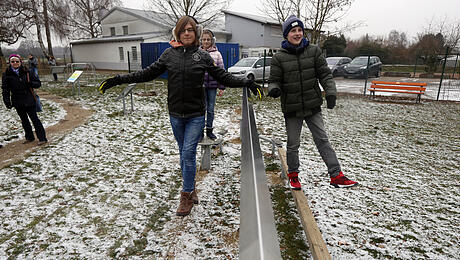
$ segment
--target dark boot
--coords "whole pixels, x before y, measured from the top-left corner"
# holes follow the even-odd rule
[[[198,204],[199,202],[198,196],[197,195],[196,188],[191,192],[191,196],[194,204]]]
[[[186,216],[190,214],[192,208],[194,203],[193,202],[191,192],[181,192],[180,204],[176,212],[176,215],[179,216]]]
[[[213,132],[213,128],[206,128],[206,134],[210,139],[214,141],[215,140],[218,138],[211,132]]]

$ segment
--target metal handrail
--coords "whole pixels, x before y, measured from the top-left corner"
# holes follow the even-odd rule
[[[244,260],[269,259],[281,259],[280,249],[275,224],[271,200],[267,184],[267,179],[261,151],[259,141],[252,104],[248,103],[247,88],[243,88],[242,115],[240,134],[242,143],[241,156],[241,178],[240,211],[239,252],[239,258]]]

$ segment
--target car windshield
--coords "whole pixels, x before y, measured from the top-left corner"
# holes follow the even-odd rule
[[[367,65],[368,59],[368,57],[359,57],[354,59],[353,59],[350,64],[351,65]]]
[[[240,60],[233,66],[236,67],[251,67],[258,58],[250,59],[252,58],[245,58]]]
[[[341,58],[326,58],[327,64],[330,65],[335,65],[339,62]]]

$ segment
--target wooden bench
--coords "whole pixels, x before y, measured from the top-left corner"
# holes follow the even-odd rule
[[[417,96],[416,101],[418,104],[421,100],[421,95],[425,93],[427,83],[410,82],[396,82],[376,81],[372,81],[372,84],[369,89],[371,97],[375,98],[375,92],[389,92],[409,94],[416,94]]]

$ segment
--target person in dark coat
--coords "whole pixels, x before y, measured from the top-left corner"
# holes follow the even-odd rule
[[[34,141],[35,139],[29,119],[31,120],[35,130],[39,145],[45,144],[47,141],[45,130],[37,114],[35,97],[32,90],[38,88],[42,85],[40,81],[33,72],[28,70],[22,63],[21,57],[16,54],[9,55],[9,65],[2,76],[2,91],[3,101],[7,109],[15,108],[21,120],[25,135],[25,139],[24,143],[29,143]]]
[[[324,90],[328,109],[333,109],[336,104],[337,89],[330,70],[320,48],[316,45],[310,44],[304,36],[304,23],[292,14],[282,25],[284,40],[281,44],[282,49],[272,57],[268,91],[268,96],[275,98],[280,97],[282,111],[284,115],[287,135],[287,154],[288,174],[291,189],[300,189],[301,185],[298,178],[299,170],[299,151],[301,130],[305,121],[312,135],[316,146],[327,167],[331,185],[342,188],[357,186],[357,182],[350,180],[343,174],[335,152],[330,143],[325,129],[321,109],[323,101],[322,92],[319,86],[319,82]]]
[[[33,54],[29,53],[28,59],[29,57],[28,63],[30,71],[32,71],[38,79],[38,61],[36,57]]]
[[[48,63],[50,66],[51,67],[55,66],[57,65],[56,60],[54,57],[55,56],[50,56],[52,55],[48,56]],[[53,75],[54,81],[57,81],[58,80],[57,73],[52,73]]]
[[[197,147],[205,122],[206,105],[204,83],[205,72],[209,73],[216,81],[228,87],[238,88],[247,87],[256,95],[262,91],[260,86],[256,84],[251,80],[234,77],[223,69],[215,65],[214,61],[208,52],[199,47],[200,27],[195,19],[190,16],[183,16],[178,21],[173,31],[174,40],[170,42],[171,47],[165,50],[161,55],[159,59],[143,70],[124,75],[120,75],[107,79],[101,83],[99,90],[103,93],[111,87],[125,83],[132,83],[152,81],[166,71],[168,72],[168,108],[172,130],[179,147],[180,161],[183,183],[180,201],[176,214],[182,216],[189,215],[194,204],[199,203],[195,188],[196,156]]]

